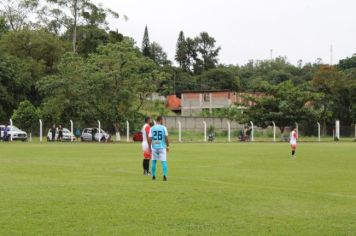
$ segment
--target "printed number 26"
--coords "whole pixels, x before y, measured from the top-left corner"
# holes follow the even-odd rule
[[[156,137],[156,140],[162,140],[163,139],[162,135],[162,131],[154,131],[153,134],[154,137]]]

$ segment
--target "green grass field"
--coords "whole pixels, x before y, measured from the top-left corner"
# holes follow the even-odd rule
[[[289,144],[250,143],[236,144],[173,144],[169,156],[169,182],[163,182],[160,175],[156,182],[142,175],[141,167],[142,163],[140,145],[134,144],[98,144],[68,143],[42,144],[20,143],[8,144],[0,143],[0,235],[356,235],[356,143],[300,143],[296,160],[290,159]]]

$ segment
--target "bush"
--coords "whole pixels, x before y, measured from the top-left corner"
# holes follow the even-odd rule
[[[40,115],[40,111],[34,107],[32,103],[30,101],[26,100],[22,102],[21,102],[19,106],[14,112],[12,116],[15,125],[16,125],[28,132],[31,132],[36,128],[39,121]]]

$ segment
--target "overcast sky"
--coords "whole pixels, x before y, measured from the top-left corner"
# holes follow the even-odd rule
[[[140,47],[145,25],[149,27],[150,40],[158,42],[168,54],[169,59],[174,60],[175,49],[177,38],[180,30],[184,31],[186,37],[193,37],[205,30],[217,40],[217,45],[222,47],[219,63],[230,64],[244,64],[251,59],[257,59],[261,60],[270,58],[270,50],[273,49],[273,57],[280,56],[285,56],[295,65],[300,58],[305,62],[313,62],[320,57],[326,63],[330,63],[330,45],[333,45],[333,62],[337,63],[339,59],[351,56],[356,52],[356,0],[114,0],[95,0],[105,6],[129,17],[129,21],[111,21],[110,27],[126,35],[133,37]]]

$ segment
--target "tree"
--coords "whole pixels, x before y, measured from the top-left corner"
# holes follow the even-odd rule
[[[157,87],[161,80],[165,79],[168,76],[163,72],[161,72],[155,63],[148,58],[143,56],[135,46],[133,41],[126,39],[121,42],[116,44],[109,44],[105,46],[99,46],[97,54],[92,54],[88,62],[88,70],[90,74],[89,79],[91,85],[91,103],[106,122],[110,124],[115,124],[116,131],[120,129],[120,124],[135,117],[142,107],[147,101],[147,97],[152,93],[157,91]]]
[[[36,106],[39,106],[41,102],[41,98],[35,86],[38,80],[47,74],[55,73],[56,66],[61,56],[66,49],[66,45],[57,37],[49,33],[42,30],[35,31],[23,30],[22,31],[10,32],[2,37],[0,40],[0,51],[7,54],[12,55],[19,68],[17,69],[16,74],[19,84],[21,84],[21,94],[25,94],[25,96],[30,102]]]
[[[237,73],[233,67],[220,66],[218,67],[204,72],[200,75],[198,77],[198,84],[200,84],[200,88],[206,90],[221,90],[219,89],[227,90],[238,91],[240,87],[240,79]]]
[[[283,134],[285,127],[293,125],[297,122],[305,121],[316,122],[320,112],[312,106],[323,97],[319,94],[305,91],[296,86],[291,81],[287,81],[276,85],[270,85],[264,82],[263,88],[266,92],[257,97],[249,97],[248,99],[254,103],[255,105],[248,107],[244,113],[244,122],[253,121],[257,126],[266,127],[275,122]]]
[[[89,123],[100,118],[104,127],[119,129],[126,120],[134,120],[138,117],[142,118],[139,113],[141,108],[146,102],[149,95],[157,90],[157,86],[161,80],[166,78],[166,74],[160,71],[158,66],[150,59],[143,56],[132,40],[125,39],[115,44],[108,44],[99,46],[96,53],[90,54],[86,60],[76,54],[70,53],[65,54],[58,67],[58,73],[44,78],[38,83],[38,87],[44,97],[43,108],[43,113],[47,120],[55,121],[75,119],[82,123]]]
[[[0,16],[0,39],[1,37],[1,36],[9,31],[9,26],[8,26],[4,17]]]
[[[89,25],[98,27],[102,25],[107,26],[106,18],[108,14],[109,14],[115,18],[119,18],[119,14],[114,11],[110,9],[105,9],[100,5],[96,5],[90,0],[45,0],[53,7],[50,7],[47,5],[42,8],[39,15],[42,20],[42,24],[46,24],[46,22],[54,22],[54,24],[57,28],[55,29],[58,33],[63,24],[66,28],[72,32],[72,48],[73,52],[77,52],[77,27],[85,22]],[[67,14],[68,11],[71,14]]]
[[[342,70],[346,70],[352,68],[356,68],[356,55],[355,53],[352,57],[340,60],[338,67]]]
[[[36,87],[43,98],[41,109],[42,110],[43,118],[46,122],[56,123],[65,120],[69,120],[71,119],[81,121],[85,116],[94,117],[95,115],[92,107],[89,103],[87,98],[91,96],[88,91],[90,84],[89,85],[85,79],[89,76],[87,72],[86,65],[84,59],[78,55],[73,53],[65,53],[58,65],[58,72],[55,74],[46,76],[36,83]]]
[[[167,59],[167,55],[163,50],[163,48],[156,42],[152,42],[150,46],[151,57],[158,65],[162,66],[166,66],[171,64],[171,62]]]
[[[151,46],[149,36],[147,24],[144,31],[144,35],[143,37],[141,50],[143,55],[146,57],[152,58],[151,50]]]
[[[18,31],[32,26],[34,23],[29,19],[31,14],[32,13],[36,10],[39,4],[38,0],[5,0],[0,2],[0,16],[4,17],[8,25],[12,31]]]
[[[98,46],[100,45],[107,44],[109,41],[109,35],[105,30],[101,29],[96,26],[78,26],[77,29],[77,42],[76,51],[77,53],[86,57],[91,53],[95,52]],[[70,30],[65,33],[64,38],[69,39],[70,39],[74,33]]]
[[[25,98],[23,86],[18,77],[18,72],[20,68],[18,61],[14,57],[4,54],[0,54],[0,122],[7,121],[10,117],[13,111],[16,107],[19,101]]]
[[[196,70],[196,66],[198,59],[197,45],[196,41],[190,38],[187,38],[186,40],[187,54],[186,58],[187,60],[186,65],[188,69],[188,72],[193,73],[194,71],[197,75]]]
[[[195,40],[197,44],[197,51],[199,54],[199,60],[195,70],[199,73],[201,71],[206,71],[210,69],[215,68],[218,62],[218,58],[219,52],[221,48],[215,46],[216,41],[212,36],[211,38],[207,32],[201,32],[199,36],[195,38]]]
[[[184,33],[182,30],[179,34],[178,41],[177,39],[176,52],[175,59],[178,63],[180,68],[184,71],[187,72],[189,71],[188,61],[188,52],[187,43],[185,39]]]
[[[31,132],[37,127],[38,121],[40,117],[40,111],[34,107],[30,101],[26,100],[22,102],[21,102],[19,106],[14,112],[12,116],[13,121],[26,131]]]

